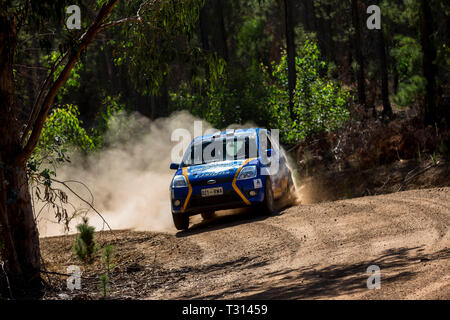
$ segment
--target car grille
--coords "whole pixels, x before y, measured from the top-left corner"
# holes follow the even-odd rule
[[[242,201],[242,200],[236,192],[232,191],[223,194],[223,195],[207,197],[201,197],[201,195],[193,195],[190,200],[188,206],[188,207],[193,208],[212,205],[217,205]]]

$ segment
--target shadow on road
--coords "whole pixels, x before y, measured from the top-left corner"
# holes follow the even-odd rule
[[[284,214],[285,207],[281,207],[277,212],[270,215],[258,213],[255,208],[246,208],[226,211],[222,213],[215,214],[214,218],[207,220],[203,220],[197,223],[194,223],[189,229],[185,231],[181,231],[176,234],[176,237],[186,237],[205,232],[208,232],[222,229],[238,225],[250,223],[255,222],[263,221],[273,216],[278,216]]]
[[[261,283],[240,286],[236,289],[227,290],[215,295],[205,296],[201,299],[208,299],[229,298],[234,295],[238,295],[237,299],[326,299],[364,291],[368,292],[367,285],[367,280],[370,275],[365,272],[370,265],[378,265],[381,270],[381,284],[389,285],[396,282],[409,280],[415,277],[417,272],[413,271],[412,265],[430,261],[450,258],[450,248],[431,254],[424,254],[422,247],[388,249],[381,256],[373,260],[363,261],[353,264],[346,264],[332,265],[317,269],[313,266],[297,269],[286,269],[258,276],[266,280]]]
[[[237,212],[233,212],[219,213],[214,216],[214,218],[207,220],[203,220],[199,222],[193,224],[189,229],[185,231],[181,231],[176,234],[176,237],[186,237],[207,232],[214,231],[234,226],[239,225],[255,222],[262,221],[268,218],[270,216],[259,216],[255,214],[252,210],[248,209],[244,210],[240,210]]]
[[[263,221],[272,216],[276,216],[283,215],[285,210],[289,207],[289,205],[281,202],[276,202],[277,212],[270,215],[261,213],[255,208],[245,208],[230,210],[219,211],[212,219],[205,220],[195,223],[187,230],[176,233],[176,237],[186,237],[198,234],[222,229],[238,225],[261,221]]]

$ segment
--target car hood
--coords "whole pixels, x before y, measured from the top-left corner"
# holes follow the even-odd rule
[[[228,161],[216,162],[207,164],[188,167],[187,172],[190,182],[192,182],[209,179],[225,178],[228,177],[233,178],[239,168],[243,165],[246,160],[232,160]]]

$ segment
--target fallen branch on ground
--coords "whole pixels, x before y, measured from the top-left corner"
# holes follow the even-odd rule
[[[402,183],[397,192],[401,191],[407,184],[410,181],[420,175],[432,168],[437,166],[440,163],[438,162],[431,164],[414,174],[409,177],[408,176],[418,169],[418,167],[409,172],[408,173]]]

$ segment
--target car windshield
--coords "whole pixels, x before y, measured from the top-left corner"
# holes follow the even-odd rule
[[[182,165],[184,167],[204,164],[229,160],[239,160],[257,157],[257,151],[256,136],[231,136],[229,137],[212,139],[197,141],[192,144],[186,153],[183,158]]]

